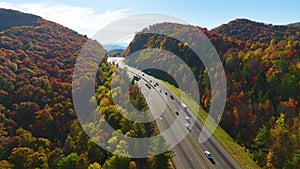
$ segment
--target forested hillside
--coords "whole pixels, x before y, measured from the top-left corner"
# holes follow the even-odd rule
[[[1,9],[0,7],[0,16],[1,14],[0,23],[1,23],[0,28],[1,31],[16,26],[32,26],[37,24],[37,21],[41,19],[41,17],[29,14],[25,14],[21,12],[13,10]]]
[[[288,24],[288,26],[294,26],[299,27],[300,26],[300,22],[298,22],[294,23]]]
[[[220,122],[221,127],[227,131],[236,141],[252,153],[254,159],[261,166],[267,168],[300,168],[300,109],[299,105],[300,95],[300,43],[299,39],[300,31],[299,27],[281,26],[275,26],[258,23],[243,19],[239,19],[224,25],[211,31],[204,28],[198,28],[193,26],[165,23],[153,25],[137,34],[125,52],[129,65],[140,66],[147,62],[152,62],[152,64],[164,64],[166,60],[157,60],[153,59],[145,53],[140,54],[138,59],[129,55],[143,49],[153,48],[162,49],[169,51],[180,57],[191,69],[197,79],[200,93],[201,105],[205,110],[209,109],[211,100],[210,95],[210,86],[207,73],[202,63],[197,60],[194,52],[189,49],[188,44],[194,44],[189,40],[198,35],[192,34],[188,31],[192,28],[202,30],[208,37],[216,48],[223,63],[226,75],[227,85],[227,96],[225,109]],[[160,32],[156,30],[168,30],[170,34],[187,34],[187,43],[184,43],[170,37],[162,35],[147,33],[145,32]],[[175,75],[179,73],[180,68],[174,68]],[[153,74],[158,77],[162,76]],[[192,92],[189,93],[193,96]]]
[[[118,168],[158,168],[162,166],[167,169],[169,158],[173,156],[172,151],[160,155],[142,159],[133,159],[112,155],[95,144],[85,133],[77,120],[72,101],[72,76],[75,62],[78,55],[85,42],[89,41],[91,53],[105,58],[105,52],[99,43],[62,26],[36,16],[10,10],[0,9],[0,16],[0,123],[0,168],[31,169],[37,168],[74,169],[98,169],[103,168],[107,169]],[[90,81],[94,82],[97,93],[92,99],[98,102],[101,106],[98,111],[93,112],[97,114],[101,112],[103,116],[118,132],[135,137],[144,137],[158,134],[152,123],[146,124],[135,123],[127,121],[120,115],[119,110],[123,108],[113,104],[110,89],[111,80],[114,75],[117,80],[116,68],[104,59],[99,67],[96,79],[85,77],[78,78],[74,85]],[[129,93],[131,100],[136,107],[143,110],[148,108],[138,87],[132,82]],[[99,141],[108,139],[111,149],[119,151],[117,147],[126,146],[126,141],[120,140],[110,132],[99,136]],[[122,79],[118,78],[120,83],[125,83]]]
[[[135,159],[117,156],[102,149],[89,138],[83,130],[77,119],[72,100],[72,77],[75,62],[84,44],[89,41],[91,45],[89,49],[93,54],[106,58],[106,54],[102,47],[99,43],[58,24],[42,19],[41,17],[12,10],[0,9],[0,168],[32,169],[37,168],[71,169],[124,168],[134,169],[139,168],[169,168],[169,158],[174,156],[173,152],[169,152],[156,156],[140,159]],[[193,26],[165,23],[153,25],[145,30],[170,30],[172,34],[187,34],[187,44],[175,39],[155,34],[137,34],[125,52],[130,65],[141,65],[145,62],[151,62],[155,64],[164,64],[158,60],[152,60],[145,52],[142,59],[131,58],[129,55],[139,50],[149,48],[156,48],[168,50],[181,57],[192,70],[198,82],[201,106],[208,111],[210,106],[210,85],[209,78],[204,66],[196,58],[195,54],[189,47],[192,38],[200,35],[190,33],[189,29],[198,29],[205,33],[216,48],[225,69],[227,85],[227,95],[225,109],[220,124],[234,139],[253,155],[254,160],[261,166],[267,168],[300,168],[300,50],[300,28],[297,24],[286,26],[277,26],[254,22],[244,19],[238,19],[210,31],[206,29]],[[104,59],[98,69],[98,73],[95,79],[86,76],[76,79],[75,86],[88,81],[95,83],[96,95],[91,97],[90,102],[97,102],[100,106],[92,112],[95,117],[102,113],[104,119],[118,132],[130,137],[149,137],[158,133],[153,123],[144,124],[130,121],[120,115],[119,111],[126,111],[123,107],[113,104],[113,98],[117,95],[121,98],[125,98],[127,93],[123,88],[114,89],[115,95],[112,94],[111,83],[113,77],[120,85],[128,82],[130,78],[122,78],[126,72],[121,70],[118,73],[116,68]],[[98,141],[108,140],[107,145],[114,152],[119,152],[120,148],[128,146],[126,140],[121,140],[116,134],[103,132],[97,136]],[[131,81],[129,91],[131,103],[139,110],[148,110],[146,102],[136,84]],[[87,124],[94,131],[101,130],[101,126],[94,126]],[[181,68],[173,67],[174,72],[179,76]],[[124,114],[139,115],[133,111]],[[169,79],[163,75],[153,74],[159,77]],[[183,83],[189,85],[187,79],[183,79]],[[188,92],[193,98],[193,90]],[[76,92],[84,89],[76,88]],[[166,145],[161,145],[157,142],[157,147]],[[156,151],[153,146],[150,151]],[[163,61],[169,59],[165,57]]]
[[[288,26],[282,25],[275,25],[256,22],[246,19],[237,19],[232,21],[227,24],[224,24],[212,30],[225,36],[234,38],[245,41],[249,40],[253,42],[268,43],[273,39],[276,43],[282,40],[299,40],[300,38],[300,27],[295,25],[286,25]]]

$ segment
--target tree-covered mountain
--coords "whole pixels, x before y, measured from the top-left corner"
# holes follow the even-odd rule
[[[105,52],[100,44],[67,28],[55,23],[45,20],[41,17],[12,10],[0,9],[0,168],[62,168],[66,169],[83,168],[143,168],[168,168],[168,159],[173,156],[172,151],[157,156],[141,159],[133,159],[117,156],[107,152],[95,144],[85,133],[79,123],[73,105],[72,96],[72,78],[75,62],[84,44],[89,41],[91,54],[105,58]],[[190,34],[189,29],[198,29],[205,33],[216,48],[225,69],[227,84],[227,91],[226,106],[220,124],[234,139],[249,150],[258,164],[267,168],[300,168],[300,130],[299,126],[300,118],[299,98],[300,94],[300,56],[299,27],[293,26],[273,26],[241,19],[237,20],[210,31],[206,29],[193,26],[166,23],[154,25],[144,30],[170,30],[172,34],[185,34],[187,43],[180,42],[175,39],[155,34],[137,34],[125,52],[131,65],[141,64],[145,62],[160,64],[159,60],[154,60],[143,52],[143,59],[137,59],[128,55],[142,49],[153,48],[165,49],[179,56],[188,64],[195,76],[200,87],[201,105],[204,109],[208,110],[210,106],[210,86],[207,73],[204,66],[196,58],[195,54],[189,47],[192,43],[193,36],[198,38],[199,34]],[[131,137],[147,137],[158,134],[153,124],[134,123],[127,120],[117,111],[123,108],[113,104],[113,97],[110,88],[111,79],[115,78],[121,84],[125,83],[127,79],[121,79],[116,72],[116,68],[104,59],[98,68],[98,72],[95,79],[86,76],[75,79],[75,86],[82,83],[89,82],[95,83],[97,93],[87,102],[96,102],[100,105],[97,110],[92,112],[96,118],[99,112],[119,132]],[[140,109],[148,109],[143,96],[135,84],[131,83],[129,93],[132,104]],[[96,136],[100,141],[109,140],[107,143],[110,148],[119,151],[118,147],[125,146],[127,142],[109,133],[104,133]],[[126,92],[119,88],[115,91],[120,98],[125,97]],[[174,72],[179,76],[181,68],[173,67]],[[98,126],[86,125],[100,131]],[[80,86],[75,92],[83,90]],[[188,86],[188,79],[183,80]],[[167,56],[163,59],[167,62]],[[192,97],[194,92],[190,91]]]
[[[0,67],[0,141],[0,168],[55,168],[62,159],[67,160],[68,155],[74,152],[75,159],[71,159],[76,163],[77,158],[81,159],[85,157],[79,154],[75,154],[74,148],[70,148],[70,144],[75,144],[74,140],[70,143],[71,139],[76,136],[71,136],[70,132],[77,126],[77,131],[82,133],[81,137],[87,138],[80,129],[74,113],[72,105],[71,92],[72,87],[71,82],[73,69],[76,58],[85,42],[88,42],[87,38],[69,29],[55,23],[45,20],[40,17],[11,10],[0,9],[0,23],[1,27],[0,38],[0,58],[1,62]],[[100,51],[97,53],[104,55],[99,43],[94,42],[94,49]],[[88,160],[83,159],[84,164]]]
[[[299,40],[300,36],[298,32],[300,31],[300,27],[298,27],[290,25],[275,25],[256,22],[246,19],[237,19],[225,24],[224,24],[212,30],[213,31],[228,37],[233,37],[233,38],[245,41],[249,40],[253,42],[268,43],[273,39],[276,43],[282,40]]]
[[[255,161],[260,165],[267,168],[300,168],[300,130],[299,126],[300,116],[300,108],[299,104],[300,96],[300,29],[296,27],[280,26],[272,26],[243,19],[233,21],[216,29],[209,31],[206,29],[188,25],[184,25],[169,23],[163,23],[150,26],[137,34],[125,52],[129,65],[141,67],[146,64],[160,65],[169,67],[175,76],[180,75],[181,67],[177,67],[173,65],[168,65],[168,59],[175,57],[161,54],[162,58],[157,58],[148,52],[142,52],[138,55],[130,55],[144,49],[162,49],[171,52],[182,59],[189,67],[197,80],[200,93],[200,101],[201,105],[205,110],[209,110],[211,100],[210,95],[211,90],[206,69],[189,47],[189,45],[193,45],[193,37],[201,36],[194,33],[190,29],[201,30],[207,36],[215,47],[222,61],[226,76],[227,86],[227,95],[225,109],[220,122],[220,126],[224,129],[240,144],[251,152]],[[161,35],[159,31],[166,31],[172,35],[177,35],[184,34],[186,39],[185,43],[177,40],[169,36]],[[152,74],[165,80],[169,78],[160,72],[153,72]],[[191,85],[186,78],[182,78],[182,84]],[[188,91],[192,97],[194,92]]]
[[[1,16],[0,21],[1,25],[0,26],[0,30],[2,31],[6,29],[10,29],[11,27],[18,26],[32,26],[36,24],[39,19],[41,19],[41,17],[29,14],[25,14],[21,12],[13,10],[1,9],[0,7],[0,14]]]
[[[289,26],[294,26],[299,27],[300,26],[300,22],[295,22],[297,23],[293,23],[286,25]]]
[[[11,10],[0,9],[0,119],[0,168],[30,169],[37,168],[71,169],[102,168],[108,169],[113,168],[141,168],[150,167],[154,168],[164,164],[167,169],[169,158],[173,156],[171,151],[161,155],[142,159],[132,159],[114,155],[97,146],[86,134],[79,123],[74,108],[72,98],[72,77],[74,81],[74,90],[79,93],[85,89],[79,87],[81,83],[91,82],[95,84],[96,96],[91,96],[91,100],[102,105],[96,110],[92,110],[95,116],[99,117],[98,113],[102,113],[104,118],[121,133],[135,137],[147,137],[158,133],[152,123],[147,124],[133,123],[125,119],[118,111],[123,108],[113,104],[110,89],[111,78],[118,79],[115,67],[106,61],[106,53],[99,43],[58,24],[51,22],[40,17]],[[104,58],[99,66],[89,62],[81,67],[97,66],[98,72],[95,78],[85,76],[73,78],[74,65],[81,50],[88,41],[89,46],[84,51],[90,55]],[[126,146],[126,141],[107,133],[103,133],[96,138],[105,145],[105,140],[110,140],[106,144],[116,151],[121,151],[116,147]],[[131,84],[129,94],[134,106],[144,110],[147,106],[137,85]],[[125,83],[123,79],[119,78],[118,82]],[[118,94],[121,98],[126,92]],[[88,124],[93,129],[92,124]],[[86,106],[88,107],[89,99]]]

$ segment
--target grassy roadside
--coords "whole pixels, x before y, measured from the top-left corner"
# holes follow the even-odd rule
[[[249,153],[244,150],[246,149],[242,147],[231,138],[219,125],[213,133],[213,135],[216,139],[241,166],[244,169],[259,169],[260,167],[254,162]],[[185,93],[181,93],[180,89],[179,89],[172,85],[167,82],[163,82],[178,96],[181,96],[184,103],[194,112],[199,112],[197,116],[200,121],[200,122],[204,124],[207,117],[207,113],[192,99],[187,95]],[[212,120],[208,120],[207,124],[207,128],[209,129],[214,125]]]

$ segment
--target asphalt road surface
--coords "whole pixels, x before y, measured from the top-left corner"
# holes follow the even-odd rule
[[[172,160],[176,168],[177,169],[208,169],[212,168],[221,169],[237,169],[241,168],[238,163],[234,160],[222,146],[217,142],[212,135],[207,141],[201,144],[198,141],[200,133],[202,130],[203,126],[189,108],[185,112],[181,107],[181,100],[165,85],[157,79],[131,67],[125,66],[128,70],[128,72],[131,76],[136,75],[142,78],[137,82],[140,87],[149,106],[152,115],[155,120],[160,133],[165,136],[166,140],[172,145],[176,145],[172,148],[176,155]],[[205,151],[209,151],[212,155],[212,160],[208,159],[204,152]],[[115,63],[119,63],[120,67],[124,67],[120,60],[115,60]],[[173,98],[170,98],[172,94]]]

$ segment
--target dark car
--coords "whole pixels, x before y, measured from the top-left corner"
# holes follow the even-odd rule
[[[150,85],[147,83],[144,85],[149,88],[147,89],[151,89]]]
[[[135,81],[139,81],[140,79],[140,77],[135,75],[134,74],[134,79]]]
[[[174,99],[173,95],[170,95],[170,97],[173,101]]]

